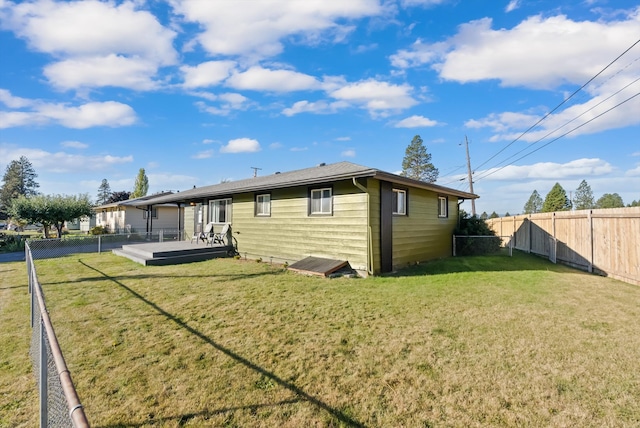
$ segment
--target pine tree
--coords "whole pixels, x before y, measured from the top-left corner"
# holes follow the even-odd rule
[[[133,192],[131,194],[131,198],[136,198],[148,195],[147,194],[149,185],[147,176],[144,168],[140,168],[140,169],[136,178]]]
[[[624,207],[623,198],[617,193],[610,194],[606,192],[596,203],[596,208],[619,208]]]
[[[574,201],[573,200],[575,209],[579,210],[590,209],[594,208],[594,200],[593,193],[590,186],[587,184],[586,180],[582,180],[576,191]]]
[[[431,183],[435,182],[437,180],[439,173],[438,169],[431,163],[431,155],[427,151],[420,136],[416,134],[406,149],[404,158],[402,164],[402,171],[401,175],[410,178]]]
[[[97,197],[97,205],[101,205],[105,204],[112,194],[110,186],[107,180],[108,179],[102,179],[101,185],[99,187]]]
[[[37,189],[40,185],[34,180],[37,176],[31,163],[25,156],[21,156],[18,161],[14,160],[7,166],[2,180],[4,184],[0,190],[0,210],[6,213],[10,208],[13,200],[21,196],[30,197],[38,194]]]
[[[494,210],[489,217],[490,218],[499,218],[499,216]]]
[[[484,220],[488,219],[488,215],[485,210],[480,216],[480,219]]]
[[[537,213],[541,211],[543,205],[543,201],[537,190],[534,190],[531,195],[529,199],[525,204],[523,210],[524,214],[530,214]]]
[[[567,196],[566,192],[558,182],[552,188],[545,198],[542,208],[542,212],[546,212],[565,211],[571,209],[571,202]]]
[[[125,191],[115,191],[117,192],[112,192],[110,196],[105,202],[107,204],[123,201],[130,199],[131,192]]]

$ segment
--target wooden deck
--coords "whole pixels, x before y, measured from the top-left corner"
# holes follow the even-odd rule
[[[150,265],[169,265],[194,262],[208,260],[221,257],[227,257],[234,254],[234,247],[221,244],[207,245],[201,243],[192,243],[188,241],[170,241],[172,242],[135,244],[129,245],[123,245],[121,249],[114,249],[113,253],[130,259],[145,266]]]

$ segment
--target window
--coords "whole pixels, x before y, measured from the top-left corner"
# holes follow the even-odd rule
[[[158,218],[157,212],[157,208],[152,208],[151,211],[151,218],[156,219]],[[143,219],[147,219],[148,217],[148,212],[149,211],[145,210],[143,212]]]
[[[256,196],[256,201],[255,212],[256,216],[271,216],[271,198],[270,194],[261,194]]]
[[[407,194],[406,190],[394,189],[393,190],[394,203],[393,206],[393,215],[407,215],[406,205],[407,199]]]
[[[332,188],[324,188],[322,189],[312,189],[310,193],[310,214],[332,214]]]
[[[438,217],[448,217],[448,198],[443,196],[439,196],[438,199]]]
[[[210,201],[210,221],[216,223],[230,223],[232,216],[232,201],[230,197],[226,199],[221,199]]]

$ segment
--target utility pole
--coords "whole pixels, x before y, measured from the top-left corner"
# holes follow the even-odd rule
[[[465,135],[466,156],[467,160],[468,173],[468,177],[470,193],[473,193],[473,182],[471,166],[469,151],[468,142],[467,136]],[[471,214],[473,215],[471,216],[476,216],[475,202],[475,199],[472,199],[471,202],[472,210]]]
[[[257,177],[257,171],[262,169],[263,168],[253,167],[249,167],[254,170],[254,174],[253,176],[254,178]]]

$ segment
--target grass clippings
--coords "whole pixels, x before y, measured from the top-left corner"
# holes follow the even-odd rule
[[[640,288],[610,279],[589,275],[517,252],[513,257],[454,258],[419,265],[388,276],[364,279],[324,279],[293,274],[271,264],[225,259],[176,266],[144,267],[109,254],[79,255],[36,262],[56,331],[85,410],[94,427],[207,426],[559,426],[636,426],[640,424]],[[0,356],[0,426],[32,426],[37,424],[37,399],[28,354],[29,330],[25,264],[0,264],[0,321],[2,325]]]

